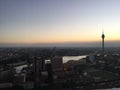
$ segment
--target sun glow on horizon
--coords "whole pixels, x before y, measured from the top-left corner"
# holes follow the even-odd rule
[[[5,1],[3,0],[1,1],[0,2],[0,14],[1,12],[0,19],[0,44],[38,44],[65,43],[78,43],[97,42],[101,42],[102,27],[103,28],[104,28],[105,37],[105,41],[108,42],[120,41],[120,17],[119,19],[120,14],[119,10],[120,6],[120,1],[116,1],[112,0],[108,1],[109,0],[78,0],[72,1],[66,0],[60,1],[62,0],[54,0],[50,1],[38,0],[31,1],[31,0],[24,1],[24,0],[20,1],[10,0]]]

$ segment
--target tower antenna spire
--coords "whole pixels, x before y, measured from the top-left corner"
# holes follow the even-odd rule
[[[104,29],[102,27],[102,34],[104,34]]]

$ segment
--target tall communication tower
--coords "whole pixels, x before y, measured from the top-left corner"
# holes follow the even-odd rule
[[[105,37],[103,29],[102,32],[102,37],[101,35],[102,41],[102,51],[104,54],[104,39]]]

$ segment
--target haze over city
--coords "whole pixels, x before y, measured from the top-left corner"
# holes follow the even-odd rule
[[[120,14],[119,9],[120,11],[120,0],[0,0],[0,46],[87,46],[100,46],[101,44],[101,39],[102,29],[104,29],[106,46],[112,46],[116,47],[120,45],[120,35],[119,37],[120,31],[120,17],[119,19]]]

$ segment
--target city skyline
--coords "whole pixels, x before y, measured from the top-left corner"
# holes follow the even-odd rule
[[[100,45],[101,39],[102,27],[104,30],[105,36],[106,36],[105,40],[106,42],[105,46],[119,46],[120,44],[120,35],[119,37],[120,29],[120,25],[119,27],[120,21],[120,17],[119,19],[120,13],[119,11],[120,7],[120,1],[118,0],[66,0],[1,0],[0,3],[0,14],[1,12],[0,19],[0,46],[8,46],[13,45],[11,46],[29,45],[27,46],[35,45],[39,46],[40,45],[47,46],[51,45],[52,46],[70,46],[83,46],[88,43],[92,46]]]

